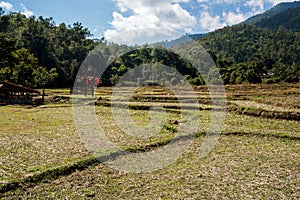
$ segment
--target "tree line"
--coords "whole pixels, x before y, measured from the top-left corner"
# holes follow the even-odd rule
[[[145,45],[138,48],[122,45],[108,43],[102,38],[101,40],[91,39],[91,32],[79,22],[69,25],[63,23],[56,25],[52,18],[34,17],[27,17],[19,13],[13,13],[5,14],[1,8],[0,13],[0,79],[32,87],[57,87],[72,87],[81,66],[86,65],[98,66],[97,70],[102,76],[103,85],[110,86],[115,84],[119,78],[131,69],[144,63],[163,64],[174,68],[188,79],[191,84],[198,85],[206,84],[204,80],[212,79],[216,83],[221,81],[215,75],[215,70],[207,71],[201,75],[192,64],[178,55],[158,45],[153,46]],[[255,83],[265,82],[270,83],[283,81],[288,82],[298,82],[300,75],[300,33],[280,27],[274,30],[245,25],[227,27],[200,37],[197,42],[207,49],[218,68],[222,78],[226,84]],[[187,55],[195,55],[194,48],[185,48],[189,49]],[[109,63],[108,69],[104,70],[104,66]],[[123,55],[118,58],[114,55]],[[88,57],[93,59],[84,60]]]
[[[274,30],[252,26],[244,24],[244,25],[233,26],[218,30],[207,35],[199,39],[200,44],[209,50],[219,69],[223,79],[226,84],[255,83],[259,83],[264,82],[269,83],[273,83],[282,81],[287,82],[298,82],[300,77],[300,32],[295,32],[280,26],[278,29]]]
[[[76,73],[82,62],[88,54],[95,47],[96,42],[87,38],[90,34],[89,30],[83,27],[81,23],[78,22],[69,27],[63,23],[56,25],[52,18],[35,17],[33,16],[28,18],[24,15],[20,13],[13,13],[5,14],[1,8],[0,13],[0,52],[1,56],[0,65],[0,80],[4,80],[33,87],[41,87],[45,82],[49,82],[53,79],[51,86],[56,87],[68,87],[73,80]]]

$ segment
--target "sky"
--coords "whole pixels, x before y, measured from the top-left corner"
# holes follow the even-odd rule
[[[175,37],[175,32],[183,35],[187,33],[191,34],[198,33],[206,33],[221,28],[239,23],[254,15],[261,13],[282,2],[292,2],[296,0],[48,0],[0,0],[0,5],[6,13],[11,12],[20,12],[28,16],[35,16],[52,17],[57,25],[63,22],[69,26],[76,22],[81,22],[83,26],[89,29],[95,38],[100,38],[104,35],[107,40],[126,34],[126,40],[137,40],[138,37],[151,37],[150,32],[161,36],[161,40],[166,36]]]

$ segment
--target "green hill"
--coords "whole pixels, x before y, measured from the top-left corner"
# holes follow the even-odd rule
[[[113,61],[103,75],[102,80],[103,85],[112,85],[123,75],[131,69],[145,63],[158,63],[173,67],[183,75],[190,77],[189,81],[195,84],[203,84],[203,79],[195,71],[192,65],[176,55],[154,46],[146,46],[132,53],[133,47],[108,43],[104,40],[89,40],[90,32],[78,22],[68,26],[63,23],[56,25],[52,18],[34,17],[27,17],[19,13],[13,13],[5,14],[0,8],[0,79],[3,80],[34,87],[40,87],[46,80],[50,82],[48,77],[40,79],[46,70],[50,73],[52,69],[56,72],[58,77],[47,86],[54,87],[71,87],[81,64],[97,66],[97,70],[102,73],[106,62]],[[242,83],[279,82],[279,81],[296,82],[300,80],[300,33],[292,29],[300,26],[297,19],[300,7],[299,1],[291,4],[280,4],[266,13],[276,10],[282,11],[268,18],[261,18],[255,27],[246,23],[239,25],[225,28],[206,34],[187,35],[194,39],[207,49],[217,64],[224,81],[229,84]],[[161,45],[171,47],[186,40],[186,36],[170,42],[161,43]],[[132,52],[117,59],[113,56],[121,52]],[[83,62],[88,55],[94,58],[92,63]],[[214,79],[214,71],[208,71],[207,76]],[[187,55],[194,55],[194,49],[191,47]],[[274,27],[274,30],[261,27]],[[102,47],[95,48],[98,44]],[[295,6],[288,9],[291,5]]]
[[[279,4],[268,11],[262,14],[254,16],[239,25],[224,28],[207,34],[198,39],[199,43],[204,46],[208,50],[218,66],[221,74],[225,83],[233,84],[246,82],[250,83],[287,81],[288,82],[296,82],[300,80],[300,16],[300,1],[291,3],[283,3]]]
[[[300,1],[294,1],[296,2],[291,2],[281,3],[274,7],[269,10],[268,11],[258,15],[251,17],[241,24],[255,25],[261,22],[262,21],[266,21],[271,20],[271,18],[286,11],[290,9],[294,9],[295,8],[300,7]]]
[[[208,34],[198,40],[201,45],[208,49],[217,64],[225,82],[230,84],[246,82],[251,83],[284,81],[289,82],[298,82],[300,75],[300,33],[285,29],[282,27],[276,30],[273,30],[244,24],[244,25],[233,26],[224,28]]]
[[[291,8],[283,12],[273,16],[269,18],[265,18],[254,24],[257,26],[272,29],[277,29],[281,26],[287,29],[295,31],[300,31],[300,7],[294,7],[296,8]]]

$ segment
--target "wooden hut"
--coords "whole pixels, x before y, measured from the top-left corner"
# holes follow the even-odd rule
[[[31,89],[23,86],[8,82],[1,82],[0,80],[0,103],[5,104],[33,104],[33,98],[39,96],[40,94],[40,92],[36,90]]]

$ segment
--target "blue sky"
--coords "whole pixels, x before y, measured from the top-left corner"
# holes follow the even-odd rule
[[[239,23],[256,14],[261,13],[281,2],[292,2],[295,0],[48,0],[0,0],[0,6],[7,12],[21,12],[29,16],[33,15],[47,17],[53,17],[57,25],[63,22],[69,25],[79,21],[93,33],[94,37],[100,38],[103,34],[108,39],[114,35],[134,30],[148,28],[162,30],[176,31],[183,34],[188,33],[200,33],[212,31],[222,27]]]

